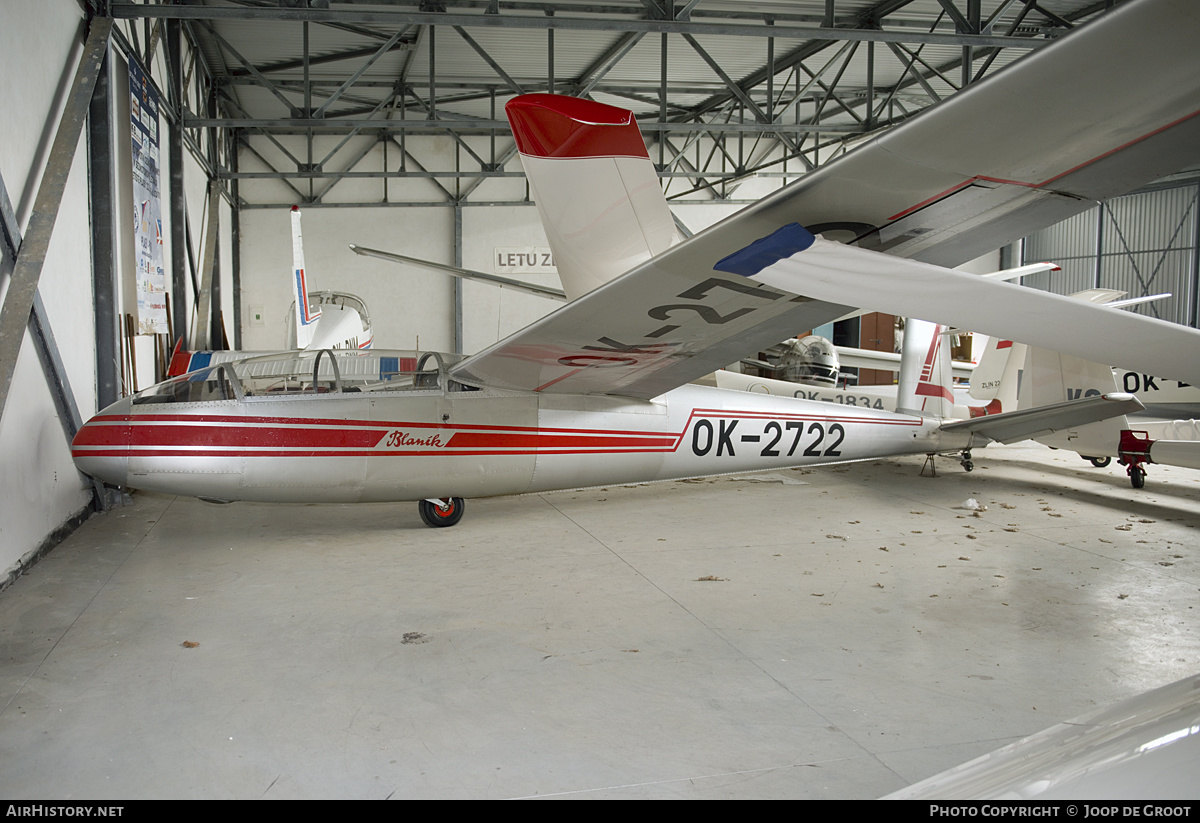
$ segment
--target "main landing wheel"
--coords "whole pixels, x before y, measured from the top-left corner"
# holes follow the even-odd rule
[[[1132,465],[1129,470],[1129,475],[1131,482],[1133,488],[1143,488],[1145,484],[1145,471],[1138,465]]]
[[[1111,462],[1111,456],[1093,457],[1089,457],[1085,456],[1084,459],[1090,462],[1094,467],[1101,468],[1107,467]]]
[[[421,500],[418,505],[421,518],[429,527],[446,527],[456,525],[461,519],[465,510],[465,502],[463,498],[452,497],[438,500]]]

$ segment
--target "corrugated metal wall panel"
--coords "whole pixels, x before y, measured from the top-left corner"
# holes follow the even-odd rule
[[[1029,237],[1025,244],[1025,261],[1030,262],[1052,261],[1061,265],[1064,260],[1083,256],[1094,258],[1096,252],[1098,220],[1096,207],[1085,212],[1063,221]]]
[[[1104,227],[1102,254],[1111,254],[1132,251],[1162,250],[1195,247],[1195,221],[1193,213],[1197,192],[1196,185],[1134,194],[1114,199],[1107,204]]]
[[[1139,313],[1183,324],[1187,324],[1187,299],[1191,292],[1189,284],[1193,275],[1195,248],[1164,252],[1154,251],[1102,256],[1100,262],[1100,283],[1102,287],[1126,290],[1131,297],[1169,292],[1173,297],[1132,308]]]
[[[1124,290],[1131,298],[1169,292],[1170,298],[1137,307],[1131,310],[1179,323],[1197,325],[1197,228],[1200,217],[1200,183],[1194,182],[1114,198],[1103,205],[1026,238],[1023,253],[1024,262],[1054,261],[1065,270],[1057,276],[1026,278],[1026,285],[1062,293],[1095,286]]]

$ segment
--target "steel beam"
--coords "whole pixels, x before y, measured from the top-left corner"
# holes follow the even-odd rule
[[[514,94],[524,94],[524,90],[491,56],[488,52],[484,49],[460,26],[455,26],[454,29],[460,36],[492,69],[505,83]]]
[[[318,108],[313,113],[314,117],[323,117],[329,106],[335,102],[359,80],[366,71],[395,45],[408,31],[407,27],[398,31],[359,67],[356,72],[346,79],[338,89]]]
[[[209,21],[232,20],[265,20],[331,23],[357,23],[393,27],[408,25],[549,30],[554,29],[591,31],[689,34],[695,36],[775,37],[793,39],[847,40],[886,42],[925,43],[954,46],[1038,48],[1050,41],[1021,37],[918,32],[854,28],[827,28],[819,26],[782,24],[713,23],[677,20],[637,18],[615,19],[505,14],[472,14],[416,12],[400,10],[369,10],[364,6],[337,9],[172,5],[113,2],[109,8],[114,17],[121,19],[159,18]]]
[[[3,306],[0,310],[0,416],[5,407],[23,338],[37,294],[37,288],[64,190],[79,141],[101,65],[107,52],[113,19],[95,18],[92,22],[39,187],[25,236],[17,255]]]
[[[462,278],[453,277],[454,327],[454,353],[462,354],[464,350],[464,329],[463,325],[464,315]],[[463,215],[461,201],[454,203],[453,215],[454,227],[454,266],[462,269],[463,261]]]
[[[440,117],[436,119],[386,120],[381,119],[336,121],[303,119],[227,118],[215,118],[192,116],[184,119],[184,126],[188,128],[240,128],[253,129],[262,134],[300,134],[310,128],[319,133],[341,134],[344,129],[375,130],[382,132],[406,132],[420,134],[437,134],[452,130],[459,134],[489,135],[493,131],[506,134],[512,133],[508,121]],[[763,122],[744,123],[653,121],[639,118],[639,127],[644,130],[685,133],[699,131],[718,133],[782,133],[786,134],[829,133],[856,134],[863,130],[856,124],[767,123]],[[835,97],[835,101],[844,109],[853,112],[848,105]]]
[[[233,297],[233,349],[242,350],[242,302],[240,246],[241,242],[240,215],[240,196],[238,180],[231,181],[231,193],[232,199],[230,237],[231,235],[231,285]],[[234,171],[238,169],[237,139],[231,136],[228,152],[229,162]]]
[[[71,441],[81,425],[81,417],[46,312],[39,293],[35,292],[33,307],[28,319],[28,327],[38,355],[67,443]],[[22,236],[2,177],[0,177],[0,220],[3,226],[4,256],[0,263],[0,280],[11,274],[22,244]]]
[[[169,101],[176,107],[175,122],[167,129],[171,259],[172,331],[184,349],[188,348],[187,302],[188,284],[188,259],[186,201],[184,187],[184,163],[183,150],[185,125],[181,121],[185,105],[182,60],[181,25],[179,21],[169,21],[167,32],[167,61],[170,89]]]
[[[96,361],[96,408],[105,408],[119,399],[121,370],[116,249],[115,130],[112,91],[112,59],[106,59],[98,76],[89,111],[89,190],[91,229],[93,302],[95,319]]]
[[[287,99],[277,87],[268,78],[264,77],[252,63],[235,49],[231,44],[218,34],[214,28],[206,23],[205,27],[209,36],[213,38],[222,50],[226,51],[233,56],[235,60],[242,64],[254,79],[258,81],[259,85],[276,97],[291,113],[295,117],[299,117],[301,113],[299,109]],[[306,108],[311,112],[311,107],[306,103]]]

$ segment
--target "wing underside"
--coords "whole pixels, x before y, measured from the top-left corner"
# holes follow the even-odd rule
[[[460,379],[525,390],[652,397],[773,343],[865,307],[995,334],[1065,351],[1078,330],[1091,358],[1200,383],[1196,332],[1095,306],[1073,309],[1065,327],[1057,315],[1064,305],[1042,293],[937,268],[961,264],[1029,233],[1200,159],[1200,51],[1193,42],[1200,25],[1200,4],[1187,0],[1134,0],[1101,17],[737,214],[679,243],[529,327],[458,364],[452,372]],[[846,258],[817,240],[819,254],[799,249],[792,223],[818,234],[836,230],[859,246]],[[886,261],[899,258],[936,264],[925,270],[890,269]],[[792,263],[822,257],[832,267],[823,274]],[[1087,84],[1062,82],[1067,77],[1086,77]],[[1090,325],[1117,323],[1110,332]]]
[[[946,423],[942,424],[942,431],[948,433],[965,432],[1000,443],[1012,443],[1048,434],[1068,428],[1073,428],[1144,410],[1144,406],[1132,394],[1114,393],[1094,396],[1023,410]]]

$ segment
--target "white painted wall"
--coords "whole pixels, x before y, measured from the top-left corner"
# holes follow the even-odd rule
[[[463,224],[463,267],[555,288],[562,288],[555,273],[511,273],[497,269],[495,249],[507,247],[549,247],[535,206],[531,203],[526,206],[465,208]],[[465,281],[463,285],[464,304],[464,351],[474,353],[539,319],[546,314],[564,305],[561,301],[530,295],[510,289],[502,289],[483,283]],[[427,276],[432,279],[439,276],[431,273]]]
[[[429,205],[385,207],[353,206],[380,201],[381,183],[377,180],[319,178],[293,183],[305,195],[322,192],[322,206],[303,207],[303,228],[309,289],[347,291],[363,298],[371,312],[376,348],[414,348],[454,351],[454,277],[351,253],[346,246],[352,243],[446,264],[454,264],[454,212],[446,194],[465,182],[394,176],[387,181],[388,201]],[[285,208],[243,210],[242,214],[241,261],[243,350],[270,350],[285,345],[288,313],[292,300],[290,288],[291,260],[289,218]],[[492,178],[481,183],[462,208],[462,267],[559,287],[556,274],[517,274],[497,269],[495,251],[504,247],[544,247],[548,245],[534,205],[491,206],[471,204],[519,200],[528,192],[523,178]],[[463,281],[463,352],[475,353],[561,306],[561,302],[475,282]],[[381,144],[372,137],[356,137],[334,152],[341,138],[317,137],[311,159],[328,171],[342,170],[362,154],[355,170],[400,170],[402,152],[397,143]],[[253,151],[242,151],[238,170],[249,172],[293,168],[293,157],[308,159],[308,147],[299,136],[277,137],[287,154],[271,141],[250,136]],[[405,170],[453,167],[454,142],[450,138],[413,136],[404,140]],[[694,233],[740,210],[744,206],[706,203],[702,193],[670,205]],[[298,197],[279,181],[250,179],[241,182],[242,197],[251,204]],[[752,198],[780,186],[780,178],[753,178],[742,185]],[[482,157],[491,151],[485,138],[467,138]],[[508,162],[508,170],[519,170],[519,158]],[[261,310],[262,325],[253,325]]]
[[[0,144],[0,171],[24,232],[61,113],[62,104],[83,44],[83,15],[76,0],[5,0],[0,6],[0,111],[6,112],[6,126]],[[76,471],[36,353],[26,335],[0,426],[0,579],[12,572],[59,528],[87,507],[91,494],[90,483]],[[85,420],[96,412],[94,307],[93,302],[87,143],[86,129],[79,141],[38,286],[80,412]],[[117,132],[113,149],[117,175],[116,238],[119,313],[136,312],[134,272],[127,65],[118,48],[113,45],[113,112]],[[202,236],[201,218],[205,177],[189,156],[185,168],[185,192],[196,241]],[[167,177],[165,121],[160,120],[163,175],[164,262],[170,265],[170,191]],[[153,376],[153,340],[140,336],[136,342],[140,387],[151,384]],[[231,272],[228,208],[224,208],[221,248],[226,283]],[[161,49],[155,59],[155,78],[163,77]],[[232,288],[226,288],[223,302],[231,315]],[[181,297],[191,306],[191,295]]]
[[[453,348],[453,302],[451,289],[445,280],[374,258],[359,256],[348,250],[350,242],[445,263],[453,263],[453,212],[447,208],[309,208],[301,210],[306,270],[310,290],[345,291],[363,298],[371,315],[375,348],[415,348],[419,335],[421,348],[448,351]],[[241,265],[244,350],[274,350],[284,347],[288,314],[293,301],[291,286],[292,256],[290,218],[287,208],[244,210],[241,215]],[[260,327],[250,323],[251,311],[261,307],[264,321]]]
[[[446,264],[454,264],[454,213],[439,185],[425,179],[393,178],[387,184],[391,201],[430,204],[416,207],[304,207],[302,219],[309,289],[347,291],[364,299],[372,315],[376,348],[418,348],[452,352],[454,337],[454,277],[351,253],[347,246],[352,243]],[[290,289],[291,260],[289,218],[285,208],[243,210],[241,223],[243,348],[250,351],[283,347],[292,297]],[[533,203],[509,206],[465,205],[462,210],[462,267],[556,287],[561,286],[554,274],[513,274],[496,267],[496,249],[507,247],[547,247],[547,241]],[[475,282],[463,281],[463,352],[475,353],[561,306],[561,302]],[[690,200],[671,204],[689,230],[698,231],[738,211],[742,206]],[[380,182],[346,179],[329,189],[326,198],[329,204],[351,204],[378,201]],[[454,146],[450,138],[408,138],[405,149],[428,169],[445,163]],[[520,198],[526,193],[523,179],[492,179],[480,186],[470,200],[482,202]],[[283,196],[283,185],[274,181],[244,180],[241,193],[250,202]],[[266,140],[254,141],[254,149],[280,168],[288,168],[288,159]],[[383,149],[376,144],[356,168],[384,168]],[[253,153],[242,152],[239,168],[245,172],[268,169]],[[307,153],[299,139],[284,137],[279,141],[299,157]],[[336,143],[319,138],[313,158],[321,159]],[[400,150],[393,144],[388,151],[387,169],[398,169]],[[317,179],[313,189],[320,192],[330,181]],[[453,191],[455,181],[444,178],[438,183]],[[775,179],[760,182],[767,190],[779,184]],[[352,145],[343,150],[357,156]],[[307,194],[308,183],[297,184]],[[261,326],[253,320],[261,313]]]
[[[79,51],[82,14],[75,0],[11,0],[0,5],[0,111],[6,112],[6,125],[0,145],[0,169],[23,233],[40,183],[43,166],[56,129],[64,87],[69,86]],[[84,480],[72,464],[67,443],[37,357],[27,333],[0,422],[0,575],[6,575],[53,531],[87,505],[90,495]],[[39,287],[77,402],[85,415],[94,405],[94,359],[86,143],[86,136],[80,140],[40,280]]]

